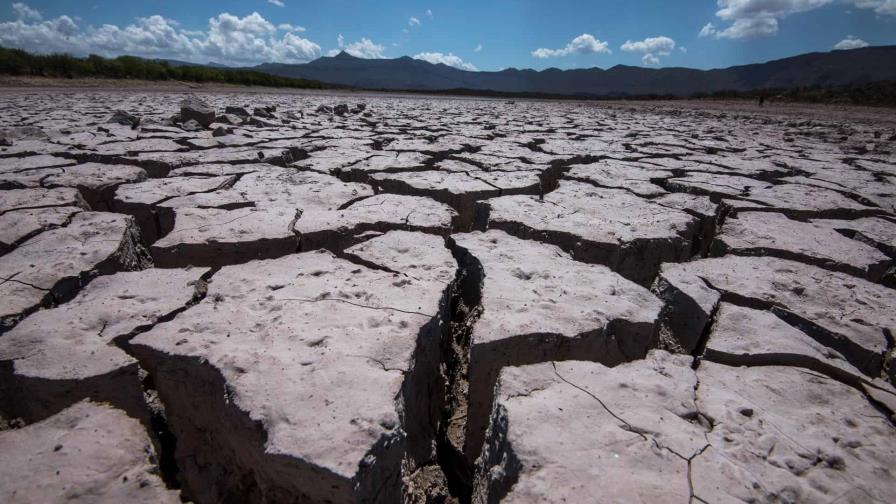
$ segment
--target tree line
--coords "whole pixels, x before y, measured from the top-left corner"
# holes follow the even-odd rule
[[[709,93],[696,94],[691,98],[702,99],[747,99],[758,100],[762,98],[772,101],[853,105],[896,107],[896,81],[877,81],[867,83],[832,86],[807,86],[801,87],[760,89],[748,91],[740,91],[726,90]]]
[[[175,65],[163,60],[152,60],[131,56],[122,56],[115,58],[107,58],[96,55],[81,58],[66,54],[50,54],[46,55],[32,54],[24,50],[4,48],[0,47],[0,74],[20,76],[35,76],[73,79],[78,78],[95,78],[136,79],[154,81],[183,81],[201,83],[217,83],[256,86],[283,87],[310,89],[321,89],[332,86],[312,80],[282,77],[251,70],[214,68],[201,66]]]

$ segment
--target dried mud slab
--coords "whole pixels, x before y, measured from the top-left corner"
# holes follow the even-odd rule
[[[495,404],[484,450],[478,461],[473,503],[515,502],[585,502],[596,498],[612,502],[687,502],[692,499],[689,462],[708,446],[705,428],[694,421],[698,414],[696,399],[697,376],[692,370],[690,357],[653,350],[645,359],[609,368],[597,363],[575,361],[547,363],[503,369],[497,386]]]
[[[841,193],[830,189],[800,184],[779,184],[742,176],[704,173],[696,173],[684,177],[669,179],[666,186],[672,190],[697,193],[724,199],[725,203],[738,211],[769,211],[780,212],[792,217],[805,218],[854,218],[880,214],[882,210],[861,203]]]
[[[664,266],[653,289],[666,303],[662,317],[661,338],[673,346],[679,346],[689,352],[695,349],[720,300],[769,311],[792,326],[806,332],[826,346],[838,351],[853,365],[872,378],[878,376],[882,369],[884,355],[889,349],[889,336],[896,326],[896,299],[892,289],[851,276],[792,261],[774,258],[726,256],[722,258],[701,260],[683,264]]]
[[[0,409],[5,417],[34,422],[53,414],[84,398],[112,404],[136,418],[146,419],[147,414],[137,361],[116,345],[124,344],[134,333],[150,328],[159,321],[173,317],[204,292],[204,282],[200,279],[207,270],[150,270],[103,275],[92,281],[70,302],[32,314],[0,338]]]
[[[896,430],[891,422],[868,402],[860,392],[835,380],[791,367],[730,367],[705,361],[696,372],[699,381],[697,405],[701,413],[712,419],[713,429],[706,436],[711,446],[690,462],[694,495],[707,502],[745,501],[840,502],[890,502],[896,495],[892,472],[896,454],[892,441]]]
[[[41,422],[16,430],[0,431],[0,450],[4,455],[0,468],[0,500],[12,503],[53,503],[60,502],[89,503],[98,502],[181,503],[177,492],[168,490],[156,472],[155,450],[141,424],[121,411],[107,405],[83,401]]]
[[[359,234],[371,231],[410,230],[442,235],[449,234],[458,214],[448,206],[425,197],[384,194],[379,194],[353,203],[345,209],[333,211],[314,211],[304,212],[295,224],[295,229],[301,236],[301,246],[304,251],[324,248],[335,250],[351,244]]]
[[[429,394],[439,375],[438,348],[446,310],[446,283],[435,278],[419,278],[363,267],[321,251],[221,268],[212,279],[206,299],[169,322],[133,338],[132,349],[154,376],[172,430],[178,438],[178,464],[191,496],[204,502],[232,499],[394,502],[402,493],[404,471],[430,459],[434,433],[426,415],[433,409],[426,402],[439,400]],[[422,259],[443,268],[447,263],[448,251],[434,249]]]
[[[845,272],[872,281],[880,281],[892,263],[891,258],[874,247],[847,237],[835,230],[837,225],[827,220],[827,225],[793,220],[776,213],[744,212],[726,221],[721,233],[713,244],[716,256],[731,253],[741,255],[771,256],[794,260],[832,270]]]
[[[659,196],[668,193],[662,187],[654,183],[653,180],[671,178],[672,172],[642,163],[630,163],[613,160],[606,160],[598,163],[573,166],[563,177],[570,179],[588,183],[600,187],[625,189],[639,196],[646,197]]]
[[[155,265],[162,268],[192,266],[217,266],[244,263],[252,260],[280,257],[298,251],[299,239],[293,227],[301,212],[290,208],[253,208],[226,210],[211,208],[179,208],[174,210],[174,228],[165,236],[152,244],[151,250]]]
[[[523,172],[510,172],[497,174],[489,172],[423,171],[414,172],[378,173],[371,176],[371,182],[390,193],[429,197],[449,205],[459,213],[460,228],[470,228],[474,222],[475,202],[504,195],[523,194],[539,194],[541,187],[540,172],[533,171]]]
[[[662,262],[677,262],[689,258],[699,223],[693,216],[643,199],[623,190],[598,188],[581,182],[561,181],[558,189],[541,198],[529,196],[509,196],[491,199],[483,203],[488,216],[488,227],[502,230],[519,237],[551,243],[570,253],[575,260],[605,265],[625,277],[638,283],[649,284]]]
[[[37,427],[91,401],[106,402],[139,426],[120,443],[118,430],[88,449],[152,441],[157,454],[131,448],[103,476],[82,471],[107,456],[90,452],[75,461],[40,452],[58,467],[20,477],[29,490],[1,500],[53,500],[41,492],[77,473],[99,486],[70,486],[60,499],[164,501],[153,488],[198,504],[226,502],[496,502],[501,501],[890,502],[892,491],[896,382],[896,129],[884,111],[707,103],[565,102],[388,95],[197,89],[194,95],[154,90],[45,91],[5,91],[0,106],[0,434],[39,439]],[[176,492],[164,491],[157,478],[132,497],[132,475],[110,488],[105,477],[145,460]]]
[[[168,209],[158,208],[160,204],[175,198],[200,193],[212,192],[231,185],[237,180],[234,176],[209,177],[186,177],[179,177],[152,179],[133,184],[123,184],[117,187],[112,205],[116,212],[133,215],[140,227],[142,236],[147,243],[152,243],[171,230],[173,218],[172,212]]]
[[[70,298],[95,275],[142,269],[151,264],[147,252],[141,244],[138,230],[132,217],[112,213],[94,212],[82,212],[75,215],[67,226],[46,231],[35,236],[0,258],[0,295],[4,300],[1,316],[3,331],[9,329],[24,316],[44,305],[61,302]]]
[[[652,341],[661,304],[650,292],[602,266],[577,262],[554,246],[519,239],[497,230],[483,233],[452,235],[453,247],[461,265],[470,277],[466,280],[474,303],[481,306],[481,315],[470,330],[468,345],[468,384],[466,438],[453,440],[469,459],[475,458],[482,444],[495,383],[502,367],[568,359],[595,360],[610,365],[643,357]]]

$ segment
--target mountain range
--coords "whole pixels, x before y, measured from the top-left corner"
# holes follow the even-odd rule
[[[896,80],[896,46],[877,46],[857,49],[805,54],[763,63],[708,70],[674,67],[657,69],[619,65],[606,69],[594,68],[565,70],[550,68],[541,71],[513,68],[495,72],[463,70],[442,64],[435,64],[405,56],[392,59],[363,59],[342,52],[334,56],[322,57],[305,64],[264,63],[251,69],[283,77],[300,78],[366,89],[439,91],[459,89],[508,93],[531,93],[590,96],[659,95],[689,96],[698,93],[708,93],[725,90],[746,91],[758,89],[865,84],[870,82]]]

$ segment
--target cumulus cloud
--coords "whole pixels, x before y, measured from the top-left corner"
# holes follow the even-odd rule
[[[833,49],[838,50],[848,50],[862,48],[867,47],[870,45],[863,40],[850,35],[833,46]]]
[[[779,20],[791,15],[814,10],[831,4],[838,0],[717,0],[718,9],[715,15],[729,25],[719,28],[712,23],[706,24],[699,33],[699,37],[711,37],[721,39],[748,39],[772,36],[778,32]],[[861,9],[870,9],[881,15],[896,15],[896,0],[839,0]]]
[[[410,26],[419,26],[421,23],[419,19],[415,17],[411,16],[408,22],[409,27]]]
[[[563,48],[559,49],[539,48],[530,53],[537,58],[545,58],[562,56],[566,56],[572,54],[588,54],[601,53],[608,54],[612,53],[607,42],[600,41],[593,36],[586,33],[576,37],[568,44]]]
[[[482,44],[480,43],[474,48],[474,52],[481,52],[483,48]]]
[[[674,40],[665,36],[647,38],[641,41],[626,41],[621,47],[621,51],[631,52],[654,53],[662,55],[668,55],[675,49],[676,45]]]
[[[304,27],[287,23],[282,23],[276,26],[279,30],[297,32],[303,32],[307,30]]]
[[[431,9],[427,9],[426,14],[431,20],[433,17],[433,13]]]
[[[775,17],[759,16],[761,17],[739,19],[735,20],[729,27],[721,30],[717,29],[711,22],[705,25],[698,35],[701,37],[708,37],[732,39],[751,39],[765,37],[775,35],[778,30],[778,21]]]
[[[0,45],[19,48],[39,53],[64,52],[80,55],[92,53],[108,56],[127,54],[146,57],[182,59],[197,62],[216,61],[238,65],[272,61],[290,63],[307,61],[320,56],[320,48],[316,43],[293,34],[298,29],[286,30],[281,26],[276,26],[256,12],[244,17],[223,13],[209,19],[207,30],[185,30],[180,28],[177,22],[158,15],[138,18],[131,24],[122,27],[112,24],[82,27],[66,15],[49,20],[30,22],[20,19],[9,22],[0,22]],[[287,31],[278,37],[278,29]]]
[[[459,57],[451,53],[445,54],[438,52],[423,52],[413,56],[414,59],[423,60],[434,64],[438,64],[440,63],[457,68],[470,71],[477,71],[477,68],[472,64],[464,61]]]
[[[644,53],[642,60],[643,65],[658,66],[660,62],[659,56],[669,56],[676,46],[676,44],[674,40],[666,36],[658,36],[656,37],[650,37],[640,41],[634,41],[628,40],[620,47],[623,52],[637,52]]]
[[[869,9],[874,10],[877,14],[888,15],[896,15],[896,0],[854,0],[855,5],[860,8]]]
[[[22,2],[12,2],[12,8],[17,19],[28,20],[42,20],[42,14],[37,10],[33,8]]]
[[[660,62],[659,58],[655,55],[650,53],[646,53],[642,58],[642,64],[649,66],[659,66]]]
[[[337,41],[339,49],[335,49],[328,52],[328,56],[334,56],[342,50],[355,57],[369,59],[381,59],[386,57],[384,54],[385,48],[383,45],[377,44],[371,40],[363,37],[361,40],[347,44],[344,43],[344,38],[341,34],[337,37]]]
[[[267,3],[280,7],[284,7],[285,3],[281,0],[267,0]]]

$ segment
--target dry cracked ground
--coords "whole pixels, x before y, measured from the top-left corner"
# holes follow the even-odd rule
[[[7,502],[649,502],[896,502],[896,460],[894,331],[896,327],[896,129],[835,116],[824,120],[692,108],[410,97],[209,93],[188,97],[175,93],[101,92],[46,94],[25,91],[0,95],[0,318],[0,501]]]

